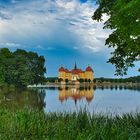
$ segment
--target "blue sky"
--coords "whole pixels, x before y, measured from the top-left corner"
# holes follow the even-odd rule
[[[110,56],[111,49],[108,49],[105,45],[105,40],[112,31],[102,29],[104,23],[98,23],[90,18],[97,7],[92,0],[0,0],[0,47],[7,47],[12,50],[19,48],[37,52],[45,57],[46,61],[47,72],[46,76],[57,76],[58,68],[62,65],[70,69],[74,68],[74,63],[76,62],[79,68],[85,69],[88,64],[93,68],[96,77],[114,77],[115,69],[111,64],[106,63],[106,62]],[[139,64],[137,63],[135,68],[129,69],[127,77],[136,75],[140,74],[137,71]],[[103,16],[104,21],[109,17]]]

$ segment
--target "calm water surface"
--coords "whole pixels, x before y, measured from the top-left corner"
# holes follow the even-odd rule
[[[82,88],[76,87],[66,87],[56,88],[50,87],[52,88],[39,89],[35,89],[26,91],[22,91],[0,90],[0,106],[8,108],[12,110],[16,110],[22,108],[30,108],[28,109],[36,108],[44,111],[45,113],[50,112],[71,112],[78,111],[81,109],[85,109],[89,111],[91,113],[111,113],[120,114],[133,112],[140,111],[140,90],[120,89],[96,89],[96,90],[91,87],[80,87]]]

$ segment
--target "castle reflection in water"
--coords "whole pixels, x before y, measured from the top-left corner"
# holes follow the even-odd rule
[[[70,99],[74,100],[75,104],[76,104],[78,100],[85,99],[87,99],[85,100],[89,103],[93,100],[94,96],[94,92],[93,88],[89,87],[77,87],[79,86],[75,87],[77,86],[73,87],[68,87],[62,86],[58,88],[59,92],[59,99],[63,104],[63,102],[68,100],[69,99]]]

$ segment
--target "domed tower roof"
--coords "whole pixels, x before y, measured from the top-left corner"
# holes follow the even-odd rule
[[[93,72],[92,68],[89,66],[86,68],[86,71],[90,71]]]
[[[64,72],[65,70],[62,66],[59,68],[59,72]]]

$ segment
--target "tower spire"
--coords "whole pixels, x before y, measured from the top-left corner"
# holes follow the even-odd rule
[[[75,61],[75,64],[74,69],[77,69],[77,66]]]

